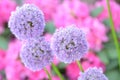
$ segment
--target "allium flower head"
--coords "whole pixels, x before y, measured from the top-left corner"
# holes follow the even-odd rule
[[[22,40],[26,39],[39,37],[39,36],[43,34],[44,26],[45,28],[45,23],[43,14],[41,10],[39,10],[39,8],[32,4],[26,4],[21,7],[18,7],[15,12],[13,12],[10,18],[9,23],[9,27],[10,29],[17,38]]]
[[[56,55],[59,60],[64,62],[66,63],[70,63],[74,61],[78,60],[85,55],[85,54],[88,50],[88,45],[85,34],[83,30],[78,28],[74,25],[70,25],[70,26],[65,27],[67,28],[62,28],[56,31],[53,36],[52,39],[51,43],[51,47],[53,51]]]
[[[25,44],[23,46],[21,50],[20,56],[22,61],[26,67],[33,71],[37,71],[40,70],[51,63],[53,61],[53,57],[52,52],[50,48],[50,44],[46,41],[44,40],[46,39],[41,38],[43,39],[37,39],[39,40],[35,39],[34,39],[30,38],[32,39],[27,40]]]
[[[101,69],[97,69],[95,66],[94,68],[90,68],[83,73],[81,75],[78,79],[79,80],[108,80],[106,76],[103,74]]]

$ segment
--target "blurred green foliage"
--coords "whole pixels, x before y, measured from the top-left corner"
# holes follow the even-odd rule
[[[118,56],[118,55],[116,51],[116,47],[115,47],[113,38],[111,33],[110,24],[110,19],[109,18],[102,21],[104,22],[102,22],[108,29],[108,35],[107,33],[109,40],[109,41],[103,44],[104,46],[104,48],[100,51],[95,53],[97,53],[97,54],[100,58],[105,64],[106,65],[106,69],[105,73],[106,75],[109,79],[110,80],[119,80],[120,78],[120,74],[119,70],[118,59],[117,60]],[[92,17],[96,17],[103,11],[103,7],[98,7],[94,9],[90,12],[90,13]],[[120,39],[120,32],[118,32],[117,35]]]
[[[103,21],[104,25],[108,27],[110,27],[110,19],[108,18],[104,20]]]
[[[47,22],[45,28],[45,32],[52,34],[54,33],[56,28],[55,27],[54,23],[52,21],[48,21],[50,22]]]
[[[5,29],[3,33],[1,34],[0,35],[0,48],[4,50],[7,50],[8,46],[8,43],[11,37],[12,33],[11,33],[9,28],[6,26],[8,26],[6,22],[5,25]]]
[[[94,9],[90,12],[90,14],[92,17],[96,17],[103,11],[103,7],[98,7]]]
[[[106,43],[104,43],[104,47],[99,53],[98,51],[98,55],[102,61],[106,64],[106,72],[105,73],[109,79],[110,80],[119,80],[120,78],[120,74],[119,70],[118,59],[117,60],[118,56],[118,55],[116,51],[116,47],[115,47],[113,38],[111,32],[111,31],[110,29],[108,33],[109,41]],[[103,22],[107,27],[108,25],[108,28],[110,28],[110,24],[109,19],[105,19]]]
[[[0,36],[0,47],[1,49],[6,50],[8,47],[8,39],[7,41],[4,37]]]

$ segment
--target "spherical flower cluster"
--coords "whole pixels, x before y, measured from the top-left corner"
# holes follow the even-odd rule
[[[77,60],[80,60],[81,56],[82,58],[88,50],[88,45],[85,34],[86,33],[82,32],[84,31],[78,28],[74,25],[69,25],[71,26],[67,26],[67,27],[62,29],[62,28],[56,31],[53,36],[51,42],[51,47],[53,51],[56,55],[59,60],[64,62],[66,63],[70,63]]]
[[[50,44],[42,38],[38,38],[40,39],[35,40],[37,39],[31,39],[27,40],[25,44],[23,46],[21,50],[20,56],[22,61],[26,67],[27,67],[33,71],[37,71],[40,70],[49,64],[53,61],[53,57],[52,52],[50,48]]]
[[[97,69],[95,66],[94,68],[90,68],[83,73],[81,75],[78,79],[79,80],[108,80],[106,76],[103,74],[101,69]]]
[[[39,35],[42,35],[44,30],[45,24],[44,18],[43,14],[41,10],[39,10],[39,8],[32,4],[26,4],[21,7],[18,7],[15,12],[13,12],[10,18],[9,23],[9,27],[12,32],[17,38],[22,40],[32,38],[36,38],[41,36]]]

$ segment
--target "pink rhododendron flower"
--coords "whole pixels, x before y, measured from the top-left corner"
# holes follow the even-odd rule
[[[105,65],[100,61],[99,57],[94,54],[95,53],[90,52],[82,59],[81,63],[84,70],[88,69],[90,67],[95,67],[100,68],[101,67],[104,71],[105,69]],[[80,70],[78,66],[75,62],[72,63],[67,65],[66,69],[66,73],[67,75],[70,79],[68,80],[77,80],[78,76],[79,76]],[[74,72],[74,73],[73,74],[73,72]]]
[[[59,0],[25,0],[25,3],[29,3],[37,5],[43,12],[45,16],[45,18],[47,21],[52,19],[53,14],[56,10],[56,6],[59,4]]]
[[[2,77],[1,73],[0,76],[0,80],[3,80]]]
[[[66,68],[66,73],[69,78],[69,80],[77,80],[78,76],[79,76],[80,70],[78,66],[75,62],[72,63],[67,65]],[[74,72],[74,73],[73,74],[73,72]]]
[[[14,1],[10,0],[1,0],[0,3],[0,20],[1,18],[0,22],[1,20],[3,22],[8,21],[9,17],[10,16],[12,11],[15,10],[16,4]]]
[[[84,27],[83,27],[87,32],[87,36],[89,44],[89,46],[92,50],[93,49],[97,51],[100,51],[102,47],[103,47],[102,42],[104,42],[108,41],[107,34],[106,36],[107,30],[103,24],[97,19],[94,19],[90,17],[88,17],[82,22],[84,23],[82,23]]]
[[[19,40],[13,40],[9,43],[6,57],[6,61],[9,63],[9,61],[13,60],[14,61],[19,58],[19,55],[22,44]],[[11,55],[12,55],[12,56],[11,57]]]
[[[57,76],[53,76],[52,79],[53,80],[59,80],[61,79]]]
[[[10,16],[12,11],[15,10],[16,4],[16,3],[11,0],[0,0],[0,35],[4,30],[4,23],[8,21],[9,20],[9,16]]]
[[[24,66],[19,62],[21,61],[10,61],[10,63],[7,63],[7,65],[5,69],[6,75],[7,80],[20,80],[28,76],[25,72],[24,70]]]
[[[0,70],[1,70],[6,67],[4,66],[6,65],[5,62],[6,51],[5,51],[1,49],[0,50]]]
[[[89,67],[93,67],[102,68],[103,70],[104,72],[105,70],[105,64],[102,62],[101,62],[100,58],[96,55],[94,54],[96,53],[90,52],[83,58],[82,65],[84,70],[88,69]]]
[[[5,69],[7,80],[27,80],[25,79],[33,80],[37,80],[47,78],[47,76],[45,72],[43,71],[45,70],[41,70],[37,72],[33,72],[29,70],[25,67],[24,66],[21,62],[22,61],[17,60],[16,61],[12,61],[9,63],[7,65]],[[50,67],[47,67],[47,70],[50,71]]]
[[[37,80],[41,79],[41,80],[45,78],[49,79],[48,78],[48,76],[44,70],[42,68],[42,70],[35,72],[33,72],[29,70],[27,71],[31,74],[29,76],[30,80]],[[50,74],[51,70],[50,66],[47,66],[46,68]]]
[[[54,15],[54,21],[57,28],[61,27],[65,27],[66,25],[75,24],[80,28],[82,28],[86,31],[89,44],[91,50],[92,49],[97,51],[101,50],[102,46],[103,47],[102,43],[108,41],[107,34],[106,36],[107,31],[104,25],[97,19],[95,19],[91,17],[90,16],[89,8],[87,4],[79,1],[80,0],[66,0],[60,5],[59,5],[57,10],[55,14]]]
[[[53,17],[54,19],[54,20],[56,27],[59,27],[57,28],[62,27],[63,27],[67,25],[74,24],[76,24],[78,27],[80,23],[81,24],[84,19],[89,15],[89,9],[87,5],[87,4],[80,2],[80,0],[64,0],[62,4],[58,6],[57,10]]]
[[[119,31],[120,31],[120,21],[119,23],[120,17],[120,5],[113,0],[110,0],[110,7],[112,14],[113,19],[115,27],[116,30]],[[98,15],[98,18],[102,21],[108,18],[109,18],[108,9],[106,4],[107,4],[105,0],[104,0],[97,2],[95,5],[95,7],[103,7],[103,11]]]
[[[47,33],[46,35],[45,33],[45,38],[47,41],[51,41],[51,39],[52,35]]]

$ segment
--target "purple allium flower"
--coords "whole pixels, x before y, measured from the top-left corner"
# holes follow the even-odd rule
[[[59,60],[66,63],[70,63],[74,61],[79,60],[85,55],[88,50],[88,44],[86,39],[86,35],[83,30],[78,28],[74,25],[70,25],[70,26],[65,27],[67,28],[62,28],[56,31],[53,36],[52,39],[51,43],[51,47],[53,51],[56,55]]]
[[[103,73],[101,69],[97,69],[95,66],[94,68],[90,68],[88,69],[83,73],[82,73],[78,79],[79,80],[108,80],[108,79]]]
[[[25,39],[34,38],[38,37],[43,34],[44,29],[45,25],[44,16],[42,11],[40,10],[39,9],[39,8],[32,4],[25,4],[21,7],[18,7],[15,12],[12,12],[12,16],[11,14],[9,21],[9,25],[8,23],[10,29],[15,36],[19,39],[23,40]]]
[[[51,50],[49,42],[45,41],[45,39],[41,38],[43,39],[34,39],[30,38],[32,39],[27,40],[23,46],[21,50],[20,56],[22,61],[26,67],[33,71],[37,71],[42,69],[46,66],[50,64],[53,60],[53,57],[52,50]]]

